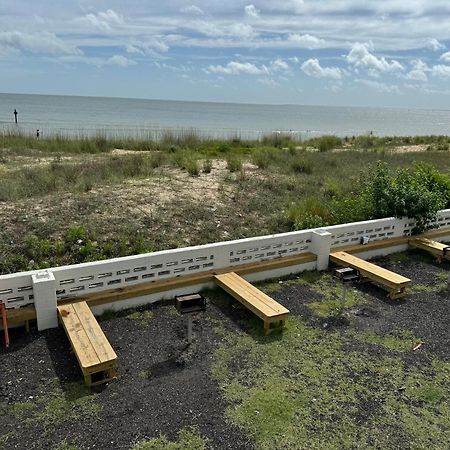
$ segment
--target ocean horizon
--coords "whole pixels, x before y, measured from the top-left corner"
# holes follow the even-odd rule
[[[30,94],[0,94],[0,132],[17,132],[33,135],[38,128],[42,137],[60,135],[69,137],[103,135],[110,137],[156,138],[166,131],[180,132],[193,131],[204,137],[221,138],[239,137],[243,139],[258,139],[265,135],[278,132],[289,133],[300,140],[327,134],[342,136],[362,135],[371,133],[378,136],[450,135],[450,110],[440,109],[416,109],[340,106],[325,106],[282,104],[258,104],[144,99],[115,97],[94,97]],[[18,125],[14,123],[14,110],[18,111]]]

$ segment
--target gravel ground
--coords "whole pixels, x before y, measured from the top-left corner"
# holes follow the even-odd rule
[[[154,316],[147,320],[130,320],[124,313],[110,319],[101,321],[101,325],[117,354],[119,363],[119,377],[117,381],[95,389],[97,402],[101,408],[96,416],[64,421],[55,427],[44,428],[41,424],[1,413],[14,403],[34,401],[43,395],[42,387],[49,380],[57,378],[64,385],[81,380],[81,374],[62,328],[38,333],[33,327],[30,335],[19,329],[11,332],[12,348],[10,352],[0,349],[0,418],[2,424],[0,447],[7,449],[53,449],[64,439],[82,449],[128,449],[139,440],[163,434],[175,441],[178,431],[184,427],[195,426],[213,449],[253,449],[246,435],[226,422],[224,412],[227,405],[222,400],[218,386],[210,377],[211,358],[220,338],[213,330],[217,324],[231,331],[248,327],[251,314],[239,307],[224,306],[223,301],[209,304],[206,312],[196,317],[194,321],[195,343],[187,348],[185,341],[185,322],[171,306],[153,306],[148,308]],[[409,330],[423,344],[419,352],[412,353],[411,362],[435,356],[450,361],[450,294],[444,287],[446,274],[450,268],[449,263],[435,264],[425,253],[409,252],[407,258],[403,256],[378,259],[378,264],[412,279],[417,287],[401,301],[391,301],[386,298],[386,292],[370,283],[355,286],[367,295],[368,304],[350,311],[342,323],[330,323],[314,316],[306,304],[321,297],[304,284],[285,285],[270,295],[313,326],[345,329],[349,325],[359,331],[371,331],[381,335],[396,330]],[[2,442],[2,435],[9,437]]]

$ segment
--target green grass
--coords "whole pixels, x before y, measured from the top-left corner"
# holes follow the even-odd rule
[[[45,430],[55,429],[65,422],[74,422],[94,417],[100,412],[101,408],[97,401],[96,395],[91,393],[89,389],[84,384],[76,383],[61,384],[57,379],[50,379],[43,385],[41,394],[31,401],[14,403],[8,407],[8,413],[12,415],[17,419],[35,426],[41,427]]]
[[[414,337],[409,331],[403,330],[400,330],[388,333],[384,335],[379,335],[372,332],[361,332],[355,333],[349,332],[349,334],[357,340],[364,343],[376,345],[384,347],[390,350],[401,351],[406,351],[411,350],[419,343],[419,339]]]
[[[223,340],[215,353],[212,373],[228,403],[226,417],[232,423],[242,428],[252,439],[257,449],[272,449],[275,441],[278,449],[324,449],[374,448],[392,449],[403,448],[446,448],[450,437],[450,387],[449,383],[450,363],[437,360],[421,367],[407,365],[400,355],[396,357],[374,354],[370,347],[356,351],[343,350],[354,337],[336,332],[327,332],[307,326],[298,317],[289,317],[288,326],[281,338],[273,336],[263,337],[256,331],[250,334],[234,331],[230,333],[217,328]],[[395,338],[396,343],[355,335],[363,343],[369,340],[371,344],[398,348],[397,341],[403,342],[404,338]],[[435,433],[429,430],[441,430]]]
[[[29,416],[32,411],[36,408],[35,404],[31,402],[17,402],[10,406],[9,409],[10,414],[12,414],[15,418],[20,419],[24,417]]]
[[[206,450],[207,446],[207,440],[199,435],[199,431],[195,428],[184,428],[178,432],[178,438],[176,442],[171,441],[164,436],[141,441],[132,447],[132,450]]]
[[[135,321],[142,324],[147,324],[149,321],[153,319],[154,315],[155,314],[151,311],[147,310],[143,311],[135,311],[127,315],[126,318],[129,320]]]
[[[64,440],[58,444],[53,450],[78,450],[78,447],[74,445],[69,443],[65,440]]]
[[[321,274],[316,281],[309,281],[309,286],[312,291],[320,295],[320,300],[306,304],[315,314],[316,316],[325,318],[330,317],[340,317],[347,311],[352,308],[365,304],[367,301],[363,293],[350,286],[344,286],[341,282],[334,278],[329,273]]]

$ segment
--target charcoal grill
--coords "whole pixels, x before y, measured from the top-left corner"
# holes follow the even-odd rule
[[[339,268],[334,270],[334,275],[338,278],[344,283],[348,283],[356,281],[359,281],[361,277],[360,272],[356,269],[350,267],[346,267],[344,268]]]

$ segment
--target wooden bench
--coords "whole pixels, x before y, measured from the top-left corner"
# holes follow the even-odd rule
[[[77,302],[79,303],[68,304],[58,307],[59,316],[81,368],[86,385],[91,386],[107,382],[116,378],[117,364],[117,356],[111,346],[86,302]]]
[[[249,309],[264,321],[264,332],[266,335],[277,329],[282,329],[290,311],[235,273],[230,271],[229,273],[215,275],[214,280],[219,286]]]
[[[345,252],[338,252],[330,253],[330,261],[340,266],[351,267],[358,270],[362,276],[371,280],[387,288],[389,292],[388,296],[392,299],[402,298],[406,293],[406,288],[411,285],[411,280],[398,274],[371,263]]]
[[[430,239],[424,238],[416,238],[414,239],[410,239],[408,243],[412,247],[424,250],[430,253],[436,257],[439,262],[442,262],[443,259],[450,259],[450,246]]]

